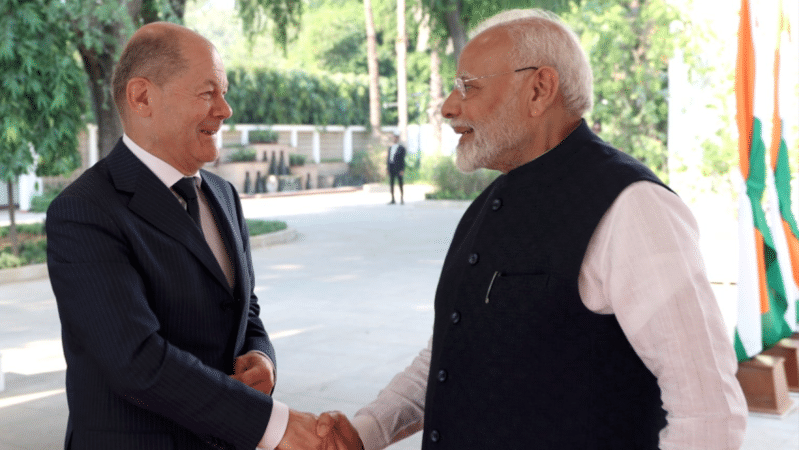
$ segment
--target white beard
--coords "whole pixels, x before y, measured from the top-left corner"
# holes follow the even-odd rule
[[[503,155],[515,151],[522,139],[522,135],[524,131],[513,125],[519,122],[512,120],[517,108],[519,100],[515,97],[499,109],[498,113],[480,123],[457,121],[451,121],[451,126],[466,126],[472,129],[473,137],[470,141],[462,144],[460,140],[457,147],[456,164],[457,168],[464,173],[471,173],[481,168],[493,168],[497,166],[498,159]]]

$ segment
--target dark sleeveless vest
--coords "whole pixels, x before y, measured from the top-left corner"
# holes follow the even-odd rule
[[[461,450],[604,449],[613,450],[658,449],[658,432],[667,424],[656,379],[631,348],[614,315],[599,315],[588,310],[580,299],[577,280],[586,248],[601,218],[625,186],[643,179],[664,186],[652,172],[633,158],[607,145],[583,123],[559,145],[539,158],[496,179],[467,209],[456,231],[444,264],[436,294],[433,345],[426,399],[423,449]]]

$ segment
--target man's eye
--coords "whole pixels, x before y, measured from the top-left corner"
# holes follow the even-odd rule
[[[464,90],[467,91],[471,90],[474,86],[470,84],[464,84]]]

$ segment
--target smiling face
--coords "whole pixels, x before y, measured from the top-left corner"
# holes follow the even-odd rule
[[[149,151],[165,161],[186,175],[196,173],[205,163],[212,162],[219,156],[215,141],[215,134],[219,131],[223,121],[231,116],[232,110],[224,98],[228,88],[228,82],[221,59],[215,48],[207,41],[197,36],[188,35],[182,38],[182,53],[188,63],[187,69],[174,76],[160,87],[153,86],[150,138],[151,142]]]
[[[526,128],[521,121],[525,114],[523,102],[517,92],[519,78],[532,71],[514,72],[509,55],[512,48],[512,43],[506,31],[495,27],[480,34],[466,46],[459,60],[457,76],[465,80],[479,78],[464,83],[466,93],[464,99],[458,90],[452,91],[442,108],[442,114],[449,119],[454,130],[461,135],[457,149],[456,163],[461,171],[470,172],[482,167],[506,172],[510,169],[508,162],[524,143]]]

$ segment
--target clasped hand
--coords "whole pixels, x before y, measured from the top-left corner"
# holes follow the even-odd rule
[[[340,412],[327,412],[318,417],[312,414],[296,411],[290,409],[288,425],[283,438],[277,449],[282,450],[361,450],[363,445],[358,434],[344,414]],[[250,352],[235,359],[234,373],[231,377],[266,394],[270,395],[275,385],[274,367],[270,359],[258,352]]]
[[[295,411],[290,409],[288,426],[283,438],[276,450],[363,450],[363,444],[358,434],[344,414],[340,412],[327,412],[318,417],[312,414]]]
[[[275,375],[273,363],[270,359],[261,353],[253,351],[236,358],[234,368],[234,373],[231,377],[265,394],[270,395],[275,385]]]

